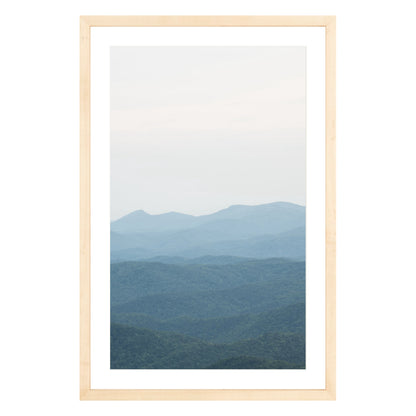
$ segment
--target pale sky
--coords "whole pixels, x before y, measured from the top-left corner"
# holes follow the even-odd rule
[[[111,219],[114,220],[130,212],[140,209],[152,214],[174,211],[195,215],[207,214],[235,204],[253,205],[278,201],[287,201],[304,205],[306,194],[305,98],[306,60],[305,47],[216,47],[111,47]]]

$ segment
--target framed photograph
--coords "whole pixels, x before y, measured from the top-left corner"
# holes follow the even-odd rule
[[[80,400],[335,400],[335,16],[82,16],[80,44],[80,181]]]

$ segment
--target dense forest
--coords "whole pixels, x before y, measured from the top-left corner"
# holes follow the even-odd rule
[[[296,369],[305,368],[305,273],[304,248],[298,249],[304,242],[304,208],[291,204],[278,203],[255,207],[236,206],[208,216],[196,217],[173,213],[153,217],[140,210],[112,224],[111,304],[111,368],[118,369]],[[247,255],[235,255],[243,246],[247,248],[254,241],[265,248],[260,256],[255,250],[248,250]],[[285,250],[285,240],[290,248],[296,247],[294,255],[282,257],[278,254]],[[127,258],[132,249],[136,254],[131,257],[140,259],[124,261],[119,256],[122,251]],[[223,254],[218,254],[225,246],[234,248]],[[178,251],[172,242],[176,236]],[[274,250],[279,243],[281,250]],[[205,249],[212,245],[217,249]],[[268,257],[269,252],[277,254]]]

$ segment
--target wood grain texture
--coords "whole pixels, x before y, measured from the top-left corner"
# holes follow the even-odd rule
[[[81,18],[80,25],[80,389],[82,397],[91,387],[90,377],[90,268],[90,154],[90,26]]]
[[[336,388],[336,49],[335,45],[336,35],[336,24],[335,18],[330,21],[326,27],[326,137],[326,184],[325,188],[326,198],[326,309],[326,388],[335,400]]]
[[[336,16],[81,16],[80,21],[80,400],[335,400],[336,396],[336,172],[335,155],[336,119],[335,34]],[[262,27],[325,27],[326,31],[326,208],[326,380],[325,389],[249,389],[210,389],[156,390],[152,389],[134,390],[91,389],[90,301],[91,297],[90,274],[90,127],[90,27],[138,27],[148,27]]]
[[[82,19],[91,27],[196,27],[200,26],[211,27],[244,27],[248,26],[257,27],[322,27],[326,26],[331,22],[332,16],[82,16]]]
[[[149,401],[156,400],[185,401],[183,400],[199,401],[210,400],[233,401],[247,401],[304,400],[333,400],[333,397],[327,389],[293,390],[257,389],[225,389],[221,390],[211,389],[183,389],[179,390],[171,389],[162,390],[146,389],[141,390],[127,389],[122,390],[102,389],[99,390],[93,389],[85,392],[81,395],[81,400],[145,400]]]

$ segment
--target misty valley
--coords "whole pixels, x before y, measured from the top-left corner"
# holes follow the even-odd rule
[[[254,206],[236,205],[209,215],[195,216],[172,212],[167,214],[151,215],[141,211],[135,211],[111,223],[111,369],[305,369],[305,207],[284,201]]]

